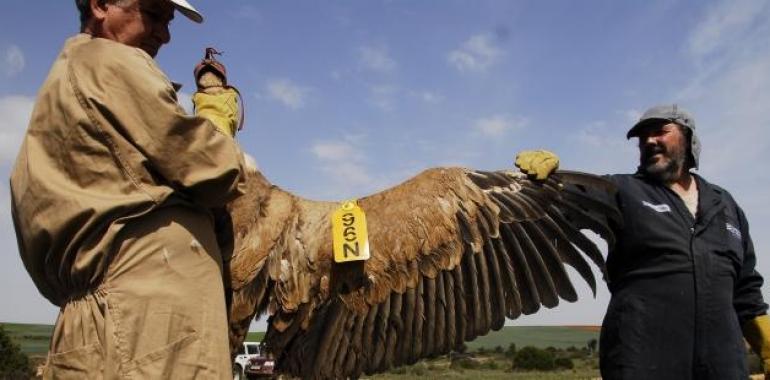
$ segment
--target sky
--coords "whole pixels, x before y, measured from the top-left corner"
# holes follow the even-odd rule
[[[770,1],[748,0],[677,1],[673,0],[626,1],[360,0],[332,1],[264,0],[189,0],[206,16],[205,24],[194,24],[178,14],[171,26],[172,40],[156,58],[170,79],[184,84],[179,100],[189,109],[194,86],[192,71],[207,45],[223,50],[230,81],[244,96],[247,123],[237,139],[271,182],[298,195],[318,200],[338,200],[363,196],[391,187],[432,166],[460,166],[487,170],[512,168],[515,153],[524,149],[550,149],[561,156],[561,168],[602,174],[634,172],[639,159],[635,141],[624,136],[645,109],[656,104],[676,102],[693,112],[703,147],[699,174],[729,190],[747,213],[758,258],[758,270],[770,276],[770,205],[767,194],[770,177],[765,167],[770,155]],[[5,0],[6,6],[0,17],[0,176],[8,179],[39,88],[64,41],[79,31],[78,15],[72,0]],[[20,260],[10,215],[9,187],[0,188],[0,321],[54,324],[58,310],[37,293]],[[581,300],[509,322],[520,325],[600,325],[610,295],[602,283],[595,299],[582,280],[575,280]],[[264,329],[264,321],[251,326]]]

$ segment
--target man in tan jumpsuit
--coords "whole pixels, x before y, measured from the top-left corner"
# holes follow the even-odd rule
[[[212,209],[218,208],[241,193],[242,156],[233,138],[239,108],[232,91],[224,90],[194,95],[198,115],[190,116],[179,106],[173,86],[153,59],[160,46],[170,41],[168,26],[175,8],[198,23],[203,19],[185,0],[75,0],[81,12],[82,33],[67,40],[40,91],[25,138],[11,176],[12,210],[20,252],[24,263],[40,292],[60,308],[43,377],[69,379],[131,378],[138,379],[179,378],[227,378],[231,374],[221,256],[216,237]]]

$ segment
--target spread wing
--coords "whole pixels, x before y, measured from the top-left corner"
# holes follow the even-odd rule
[[[613,245],[612,224],[621,220],[612,204],[614,187],[599,177],[575,172],[558,172],[544,182],[533,182],[520,173],[506,171],[486,172],[455,168],[430,169],[395,187],[357,201],[367,216],[371,257],[367,262],[338,264],[333,262],[331,216],[338,204],[300,199],[271,185],[257,172],[249,178],[249,193],[231,206],[237,247],[230,264],[233,290],[230,315],[231,340],[236,347],[243,339],[253,317],[268,313],[268,329],[264,342],[276,357],[278,370],[304,378],[334,378],[357,377],[445,353],[478,336],[502,328],[506,319],[537,312],[541,306],[556,307],[561,299],[573,302],[578,298],[565,269],[565,264],[574,268],[595,292],[595,281],[588,259],[604,271],[604,261],[598,249],[580,230],[592,229]]]

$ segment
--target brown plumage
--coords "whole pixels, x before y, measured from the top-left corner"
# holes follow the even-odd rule
[[[612,225],[620,221],[612,203],[614,187],[597,176],[573,172],[558,172],[544,182],[532,182],[524,174],[507,171],[485,172],[456,168],[439,168],[426,171],[400,185],[357,201],[367,216],[371,257],[366,263],[342,264],[333,263],[331,214],[339,204],[304,200],[277,188],[256,171],[248,175],[248,193],[230,205],[235,235],[235,249],[229,264],[232,292],[230,318],[232,348],[241,345],[252,319],[268,314],[267,348],[275,355],[279,371],[304,378],[357,377],[449,352],[469,340],[502,327],[506,319],[557,306],[560,299],[575,302],[577,295],[563,265],[573,266],[595,292],[595,281],[586,257],[604,271],[604,263],[598,248],[579,231],[590,228],[612,243]]]

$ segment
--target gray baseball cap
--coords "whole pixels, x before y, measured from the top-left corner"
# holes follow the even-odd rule
[[[188,1],[184,0],[168,0],[174,4],[175,8],[181,13],[191,20],[197,23],[203,23],[203,17]]]
[[[689,112],[675,104],[653,106],[643,113],[639,120],[627,133],[627,138],[638,137],[641,130],[647,127],[665,122],[672,122],[682,126],[689,130],[690,148],[690,153],[694,168],[698,168],[701,146],[698,138],[695,132],[695,119]]]

